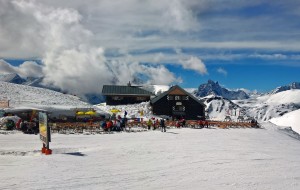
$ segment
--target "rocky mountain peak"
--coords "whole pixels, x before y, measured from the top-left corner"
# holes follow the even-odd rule
[[[241,90],[236,91],[232,91],[220,86],[218,82],[214,82],[213,80],[208,80],[208,82],[200,85],[198,88],[198,91],[196,92],[196,96],[200,97],[204,97],[210,95],[214,95],[221,96],[230,100],[239,99],[245,99],[249,98],[249,95],[243,91]]]

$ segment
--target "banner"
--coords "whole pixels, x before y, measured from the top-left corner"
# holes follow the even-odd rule
[[[49,142],[51,140],[47,137],[49,137],[48,133],[51,132],[47,130],[49,129],[47,125],[48,125],[47,120],[47,114],[43,112],[39,112],[39,126],[40,136],[40,140],[47,146],[49,146]]]

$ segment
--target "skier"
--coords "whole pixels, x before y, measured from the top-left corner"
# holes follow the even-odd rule
[[[166,132],[166,128],[164,119],[161,119],[160,124],[162,132]]]
[[[148,129],[149,131],[151,128],[152,124],[152,120],[150,118],[147,123]]]
[[[157,118],[156,121],[155,121],[153,130],[157,130],[155,129],[158,128],[159,124],[159,120]]]
[[[183,118],[182,117],[181,124],[182,122],[182,127],[187,127],[185,126],[186,124],[186,120]]]
[[[101,126],[103,130],[106,130],[107,125],[106,121],[102,121]]]

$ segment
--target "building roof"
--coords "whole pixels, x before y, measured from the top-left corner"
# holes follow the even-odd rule
[[[104,85],[102,90],[102,94],[105,95],[134,95],[145,96],[149,96],[153,95],[153,93],[143,89],[138,86],[126,86],[108,85]]]
[[[166,91],[163,93],[159,95],[154,98],[153,97],[150,101],[152,104],[156,102],[165,96],[169,94],[176,89],[178,89],[188,96],[193,99],[200,104],[204,106],[205,106],[205,104],[194,96],[189,93],[179,86],[178,85],[174,85],[176,86],[172,86],[168,91]]]

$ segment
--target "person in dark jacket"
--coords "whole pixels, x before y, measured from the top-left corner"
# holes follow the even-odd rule
[[[164,119],[161,119],[160,122],[160,124],[162,132],[166,132],[166,128]]]

